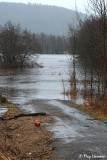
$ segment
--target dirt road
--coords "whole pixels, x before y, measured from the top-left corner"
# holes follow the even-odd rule
[[[32,112],[45,112],[51,115],[56,121],[55,123],[47,127],[48,130],[53,132],[53,136],[58,139],[52,144],[56,147],[56,148],[52,156],[52,160],[79,160],[79,159],[83,160],[88,159],[95,160],[100,160],[107,159],[107,124],[104,124],[104,123],[97,120],[82,112],[77,109],[72,107],[73,105],[71,101],[67,101],[47,100],[36,100],[28,103],[31,103],[26,105],[26,111],[27,113],[27,109]],[[32,104],[30,110],[29,108],[29,104]]]

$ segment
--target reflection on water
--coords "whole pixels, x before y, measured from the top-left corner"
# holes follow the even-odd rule
[[[67,91],[69,87],[69,81],[68,83],[69,77],[67,69],[67,56],[65,55],[40,55],[39,58],[38,63],[43,65],[45,67],[41,68],[29,68],[21,70],[22,71],[18,70],[14,72],[9,73],[6,73],[6,71],[4,76],[0,76],[0,92],[4,95],[11,101],[18,104],[24,104],[24,103],[34,99],[68,99],[68,97],[61,94],[59,93],[63,92],[63,88],[62,79],[64,80],[64,85]],[[31,61],[35,61],[36,56],[32,56]]]
[[[3,74],[1,71],[0,76],[0,93],[1,93],[5,96],[12,102],[16,104],[24,104],[32,100],[39,99],[54,99],[67,100],[71,99],[69,95],[60,94],[65,90],[63,89],[68,90],[70,89],[69,81],[68,66],[68,61],[69,57],[66,55],[39,55],[38,63],[43,65],[45,67],[41,68],[27,68],[22,70],[10,71],[9,70],[4,72]],[[36,62],[36,56],[32,56],[30,60],[32,62]],[[78,102],[81,103],[81,99],[80,97],[80,102],[78,98]],[[76,100],[74,97],[72,98]]]

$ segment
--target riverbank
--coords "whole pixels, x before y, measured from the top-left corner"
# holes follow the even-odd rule
[[[0,155],[3,160],[6,159],[7,157],[7,160],[16,160],[21,159],[19,160],[27,159],[31,160],[29,159],[36,160],[34,159],[41,160],[50,159],[51,153],[54,149],[54,147],[50,145],[55,140],[52,138],[52,134],[51,132],[46,130],[46,127],[54,122],[53,118],[48,115],[44,115],[46,116],[30,117],[21,117],[16,119],[8,120],[3,120],[5,121],[0,120]],[[5,104],[8,108],[8,110],[3,117],[7,119],[21,113],[21,111],[15,105],[8,102],[5,103]],[[38,120],[41,122],[40,126],[35,126],[34,123],[37,119]]]
[[[78,105],[73,105],[82,111],[90,115],[98,120],[103,121],[101,122],[107,121],[107,106],[102,107],[104,106],[103,105],[98,107],[99,106],[93,105],[87,105],[82,104]]]
[[[65,101],[61,100],[63,101],[60,101],[64,103],[69,105],[70,106],[75,107],[73,108],[77,108],[83,112],[84,112],[96,119],[102,121],[102,122],[107,121],[107,106],[105,102],[105,106],[103,102],[103,104],[99,106],[93,105],[78,104],[76,104],[74,103],[73,105],[71,101],[66,101],[67,102],[65,103]]]

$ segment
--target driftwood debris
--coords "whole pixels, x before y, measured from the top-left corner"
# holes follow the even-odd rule
[[[86,118],[86,120],[97,120],[97,118]]]
[[[45,113],[41,112],[43,113],[27,113],[29,114],[24,113],[17,115],[14,116],[7,119],[6,119],[2,117],[0,117],[0,120],[3,120],[1,121],[6,120],[10,120],[15,119],[20,117],[31,116],[43,116],[47,114]]]

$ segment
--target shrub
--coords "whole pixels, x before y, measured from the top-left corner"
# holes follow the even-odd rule
[[[0,95],[0,102],[1,104],[7,102],[7,101],[6,97],[2,97],[2,95]]]

